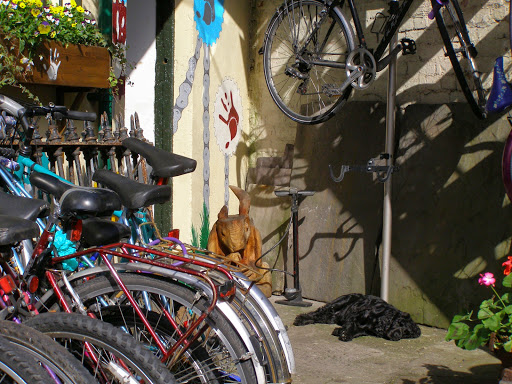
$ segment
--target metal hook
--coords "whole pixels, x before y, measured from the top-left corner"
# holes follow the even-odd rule
[[[341,167],[340,174],[338,177],[335,176],[333,170],[333,168],[330,163],[329,166],[330,175],[333,181],[338,183],[342,181],[346,172],[347,172],[350,170],[350,166],[346,165],[342,165]]]

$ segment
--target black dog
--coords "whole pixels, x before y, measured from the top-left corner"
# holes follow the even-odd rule
[[[356,337],[368,335],[395,341],[405,338],[416,338],[421,335],[421,331],[417,324],[413,321],[408,313],[400,311],[380,298],[374,296],[358,294],[349,294],[340,297],[320,308],[312,312],[298,315],[293,324],[297,326],[316,323],[335,324],[341,326],[335,329],[332,334],[338,336],[339,340],[345,341],[349,341]]]

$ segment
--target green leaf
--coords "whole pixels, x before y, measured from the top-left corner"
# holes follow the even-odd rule
[[[507,341],[507,342],[503,344],[503,348],[508,352],[511,352],[512,348],[512,340],[511,340]]]
[[[502,283],[504,287],[508,287],[508,288],[512,287],[512,273],[504,277],[503,282],[504,283]]]
[[[473,350],[477,348],[486,343],[486,339],[485,339],[481,337],[476,334],[472,334],[464,344],[463,343],[463,348],[469,350]]]
[[[494,313],[488,308],[483,308],[479,310],[477,316],[480,320],[488,318],[494,315]]]
[[[483,320],[482,319],[482,324],[488,329],[492,331],[497,331],[500,327],[500,316],[496,315]]]
[[[509,293],[506,293],[501,296],[501,299],[504,303],[509,304],[510,302],[510,297]]]
[[[467,338],[469,334],[469,327],[467,324],[463,323],[453,323],[449,326],[445,340],[447,341],[454,340],[459,340]]]
[[[505,313],[510,315],[511,313],[512,315],[512,305],[507,305],[504,309]]]
[[[22,39],[20,39],[19,42],[19,49],[20,53],[23,52],[23,51],[25,47],[25,41]]]
[[[471,313],[464,315],[455,315],[453,318],[452,323],[453,323],[470,320],[470,318],[472,314],[472,311]]]

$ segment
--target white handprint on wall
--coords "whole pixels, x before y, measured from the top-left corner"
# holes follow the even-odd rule
[[[56,48],[54,49],[52,54],[52,48],[50,48],[50,58],[49,56],[50,64],[48,68],[47,68],[46,64],[43,64],[43,68],[47,71],[47,74],[49,78],[49,80],[56,80],[58,75],[58,70],[61,63],[59,59],[60,54],[58,53]]]

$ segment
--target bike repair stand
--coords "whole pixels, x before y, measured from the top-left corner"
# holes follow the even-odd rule
[[[358,165],[342,165],[340,174],[337,178],[333,173],[331,165],[329,166],[331,177],[335,182],[341,182],[346,172],[351,171],[372,172],[377,174],[377,179],[384,184],[383,217],[382,247],[381,278],[381,298],[388,302],[389,284],[389,268],[391,252],[391,239],[392,221],[391,198],[391,174],[399,170],[398,166],[393,165],[394,161],[393,156],[394,151],[395,129],[396,86],[396,55],[393,55],[389,63],[389,71],[387,95],[386,124],[386,134],[385,153],[381,154],[379,158],[373,158],[368,161],[366,166]],[[389,51],[392,53],[398,42],[396,34],[390,44]],[[375,165],[377,160],[385,160],[385,165]]]
[[[291,210],[293,241],[293,268],[294,288],[285,288],[284,300],[277,300],[276,303],[280,304],[293,306],[308,307],[313,304],[303,300],[300,286],[299,271],[299,249],[298,226],[298,216],[299,200],[301,196],[311,196],[316,193],[313,191],[307,191],[305,190],[299,191],[295,188],[291,188],[287,191],[274,191],[275,195],[279,197],[287,196],[291,196],[292,201]]]

